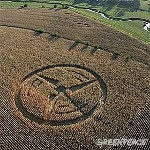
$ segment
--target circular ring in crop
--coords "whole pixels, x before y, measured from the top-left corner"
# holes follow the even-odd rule
[[[106,85],[104,81],[97,73],[90,69],[82,66],[77,65],[65,64],[59,64],[57,65],[52,65],[41,68],[32,72],[23,79],[19,90],[18,91],[16,99],[16,105],[18,109],[23,115],[25,117],[31,120],[40,124],[52,125],[53,126],[65,125],[74,124],[83,121],[91,116],[95,111],[99,104],[100,105],[102,101],[104,102],[106,98],[107,94],[107,90]]]

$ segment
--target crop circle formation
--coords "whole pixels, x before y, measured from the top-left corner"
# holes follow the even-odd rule
[[[53,65],[44,67],[34,71],[28,75],[23,79],[20,87],[17,93],[16,100],[16,105],[18,109],[23,115],[25,117],[40,124],[44,124],[54,126],[74,124],[85,120],[91,116],[95,112],[98,105],[105,101],[107,93],[106,85],[102,78],[96,73],[88,68],[77,65],[65,64],[59,64],[57,65]]]

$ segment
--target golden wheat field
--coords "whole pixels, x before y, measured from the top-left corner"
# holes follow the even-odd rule
[[[66,38],[72,39],[75,40],[77,39],[83,42],[98,46],[101,48],[111,52],[116,52],[127,57],[132,57],[136,60],[137,60],[146,64],[150,64],[150,46],[142,43],[130,37],[111,28],[92,20],[85,17],[76,13],[72,12],[68,10],[58,9],[49,9],[51,10],[43,9],[8,9],[0,9],[1,18],[0,25],[2,25],[20,27],[32,29],[41,29],[47,32],[49,32],[53,34],[57,34]]]
[[[0,9],[2,16],[0,22],[0,100],[1,114],[0,112],[1,125],[1,149],[5,150],[97,150],[124,149],[121,147],[114,147],[109,145],[99,146],[95,144],[95,140],[103,138],[117,138],[126,136],[129,138],[149,138],[149,122],[150,90],[150,69],[148,65],[150,47],[141,43],[130,37],[103,25],[68,10],[37,10],[28,9],[22,10]],[[77,38],[93,44],[99,44],[103,47],[108,48],[108,50],[98,49],[93,52],[93,47],[85,45],[81,42],[74,44]],[[125,61],[129,49],[138,59],[132,59]],[[113,52],[115,49],[122,54],[115,61],[113,58]],[[45,29],[46,33],[37,34],[33,29]],[[59,38],[53,37],[54,32],[61,35]],[[86,28],[76,23],[82,21]],[[139,148],[148,149],[148,144],[144,147]],[[120,40],[118,44],[118,37]],[[110,37],[110,33],[113,38]]]

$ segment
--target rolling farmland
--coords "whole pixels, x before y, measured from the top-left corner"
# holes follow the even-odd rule
[[[84,43],[88,43],[92,45],[95,45],[107,51],[114,52],[118,53],[127,57],[130,56],[137,60],[146,64],[149,64],[150,56],[149,58],[150,50],[150,46],[142,43],[126,35],[97,22],[92,20],[88,19],[87,18],[67,10],[61,10],[63,9],[58,10],[37,9],[32,10],[28,9],[19,10],[13,9],[1,9],[0,12],[2,15],[0,24],[2,25],[18,27],[26,28],[31,29],[40,29],[45,31],[49,33],[56,34],[65,38],[75,40],[77,39]]]
[[[0,23],[0,79],[1,120],[2,126],[1,137],[1,150],[10,150],[24,149],[33,150],[37,149],[48,150],[79,150],[98,150],[101,148],[94,142],[99,138],[113,138],[126,136],[130,138],[149,138],[148,132],[149,124],[142,126],[142,118],[145,118],[145,123],[149,119],[150,81],[150,69],[149,71],[150,46],[142,43],[126,35],[104,25],[68,10],[58,9],[46,10],[48,9],[0,9],[1,18]],[[102,149],[113,149],[113,146],[103,146]],[[145,132],[141,136],[140,124]],[[142,147],[148,150],[148,144]]]

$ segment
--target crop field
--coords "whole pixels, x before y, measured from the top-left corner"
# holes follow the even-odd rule
[[[13,1],[15,0],[10,1],[6,0],[7,1],[2,0],[1,2],[0,0],[0,7],[3,8],[15,8],[19,9],[24,7],[25,4],[27,8],[46,8],[51,9],[55,7],[56,7],[60,9],[65,7],[66,6],[71,10],[79,13],[92,19],[95,19],[100,22],[117,30],[133,37],[145,43],[150,44],[150,33],[144,30],[142,26],[145,26],[145,21],[132,21],[134,22],[128,21],[114,21],[104,18],[100,15],[84,9],[85,8],[90,8],[95,9],[104,13],[112,17],[122,18],[125,19],[130,18],[134,18],[150,20],[150,12],[149,14],[150,9],[149,0],[140,0],[138,10],[131,10],[127,7],[120,6],[113,4],[107,0],[102,0],[95,5],[93,0],[93,4],[91,3],[92,1],[90,0],[85,0],[87,1],[81,0],[55,0],[57,1],[51,0],[29,0],[31,1],[25,0],[21,0]],[[136,6],[135,5],[134,3],[131,7],[132,7]],[[91,1],[89,4],[88,1]]]
[[[58,9],[46,10],[48,9],[33,9],[35,10],[29,9],[18,10],[14,9],[1,9],[0,12],[1,16],[1,20],[0,25],[2,25],[18,27],[41,30],[63,37],[74,40],[77,40],[82,43],[87,43],[94,46],[101,48],[99,49],[104,49],[107,51],[118,53],[121,55],[126,55],[126,57],[132,57],[137,60],[145,63],[146,64],[150,64],[149,60],[150,46],[148,45],[142,44],[141,42],[134,39],[128,36],[101,24],[95,21],[93,21],[81,15],[79,15],[68,10]]]
[[[149,108],[150,92],[150,67],[149,69],[150,46],[104,25],[71,11],[62,9],[33,9],[0,9],[1,18],[0,23],[0,97],[1,142],[0,148],[3,150],[65,150],[83,150],[116,149],[111,145],[104,145],[100,146],[96,144],[96,140],[104,138],[118,138],[126,136],[130,138],[145,139],[149,138],[149,122],[143,125],[142,123],[148,120],[150,112]],[[145,146],[139,148],[148,149],[148,142]],[[117,148],[122,150],[122,146]],[[141,127],[144,132],[141,132]]]

